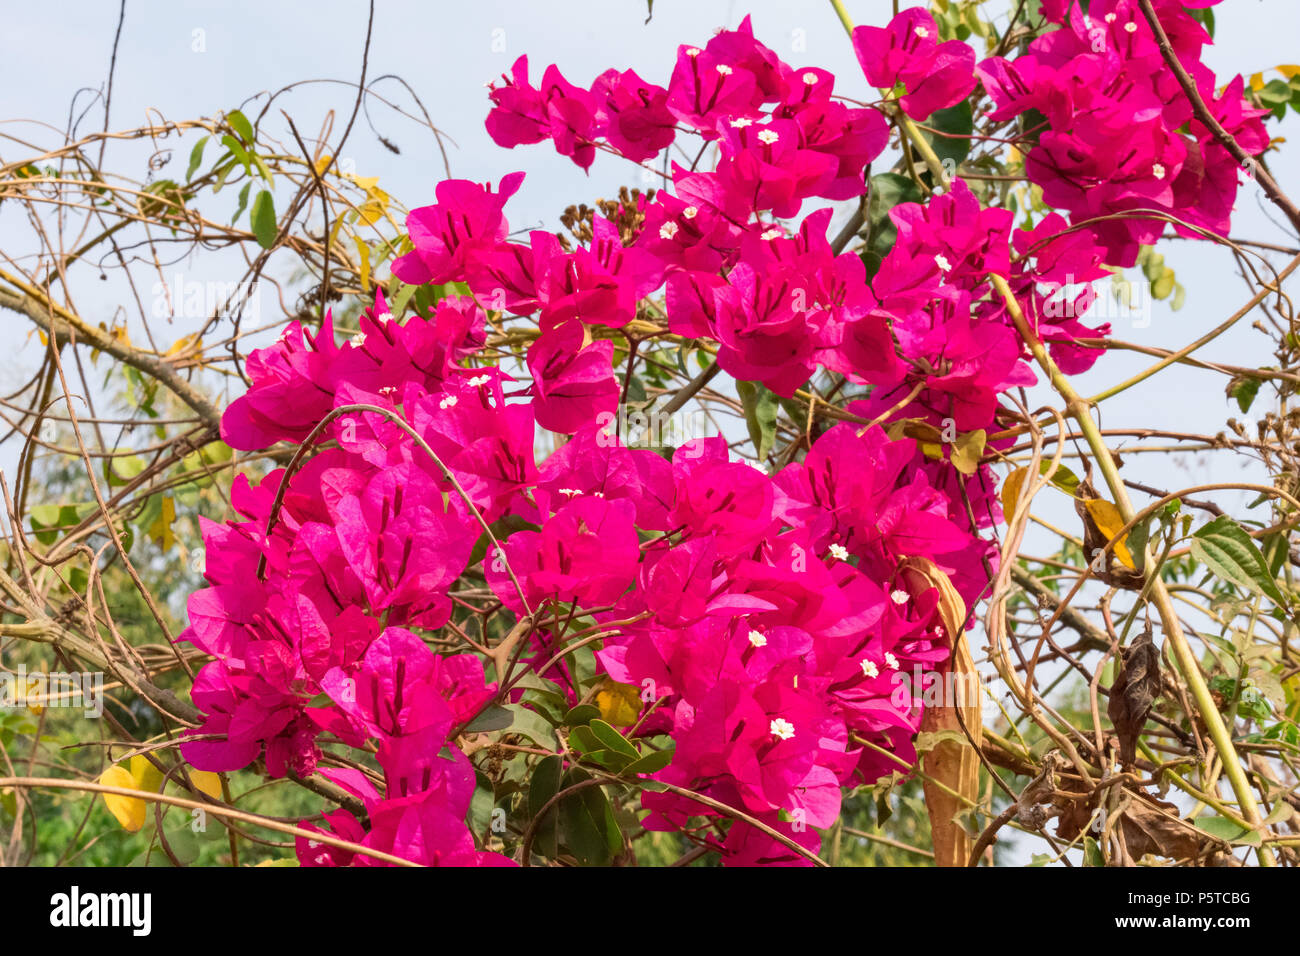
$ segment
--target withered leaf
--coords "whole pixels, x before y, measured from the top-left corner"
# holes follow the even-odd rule
[[[1118,511],[1113,504],[1101,498],[1091,484],[1090,477],[1080,481],[1076,489],[1075,510],[1084,523],[1084,550],[1086,558],[1092,565],[1092,574],[1102,582],[1113,587],[1129,590],[1141,590],[1146,576],[1133,568],[1134,562],[1122,537],[1110,552],[1104,552],[1113,535],[1123,524]]]
[[[1121,763],[1127,768],[1136,760],[1136,746],[1154,701],[1161,689],[1160,655],[1152,640],[1150,624],[1122,652],[1122,664],[1110,689],[1107,712],[1118,738]]]

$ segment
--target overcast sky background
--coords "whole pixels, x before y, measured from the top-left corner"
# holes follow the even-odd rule
[[[435,123],[448,137],[452,176],[492,182],[519,168],[529,176],[507,209],[512,228],[556,228],[564,206],[614,195],[620,185],[644,185],[636,168],[601,154],[588,176],[545,143],[508,152],[493,145],[482,127],[489,105],[484,86],[528,52],[535,80],[554,61],[571,82],[584,86],[607,67],[634,68],[649,81],[666,85],[679,42],[704,43],[719,26],[733,27],[750,12],[757,35],[792,65],[822,65],[838,74],[837,90],[850,96],[868,89],[829,2],[658,0],[648,25],[644,0],[449,3],[378,0],[368,75],[399,74],[420,97]],[[250,98],[308,78],[342,81],[304,86],[280,99],[265,121],[275,137],[289,137],[278,108],[290,112],[304,137],[314,137],[329,109],[337,112],[333,143],[352,109],[365,29],[364,2],[152,2],[128,0],[113,89],[112,128],[212,115],[244,103],[250,116],[264,103]],[[26,120],[64,127],[77,90],[103,88],[119,5],[108,0],[5,5],[5,54],[0,59],[0,132],[48,144],[56,138]],[[1163,250],[1188,295],[1180,313],[1156,302],[1148,325],[1117,322],[1114,337],[1176,349],[1216,325],[1250,297],[1227,251],[1209,243],[1176,242]],[[1237,409],[1223,394],[1225,378],[1177,366],[1103,405],[1104,427],[1145,426],[1214,434]],[[1290,0],[1230,0],[1218,9],[1217,41],[1205,58],[1222,81],[1300,59],[1300,4]],[[342,154],[361,176],[379,176],[381,187],[410,207],[428,204],[444,171],[431,133],[374,102],[370,111],[378,132],[401,148],[400,156],[385,150],[361,118]],[[1177,458],[1129,455],[1124,475],[1161,487],[1265,478],[1238,456],[1218,452]],[[0,387],[11,387],[31,373],[40,348],[26,319],[1,311]],[[1233,364],[1269,364],[1268,343],[1246,320],[1204,351],[1202,358]],[[1239,193],[1234,236],[1296,245],[1262,207],[1258,188],[1248,183]],[[121,286],[83,269],[77,303],[92,321],[110,317],[123,300]],[[1076,382],[1082,394],[1093,394],[1150,364],[1147,357],[1115,351]],[[1293,140],[1270,158],[1276,177],[1293,196],[1300,196],[1299,124],[1291,117],[1272,133]],[[26,250],[27,228],[14,204],[0,205],[0,248],[14,256]],[[149,149],[113,146],[106,165],[145,179]],[[855,22],[883,23],[890,18],[890,0],[847,0]],[[229,280],[217,258],[176,266],[191,276]],[[170,143],[176,154],[161,176],[182,178],[193,137]],[[1069,501],[1065,498],[1041,510],[1063,527],[1078,532]],[[398,83],[386,80],[375,89],[407,110],[418,112]],[[160,340],[173,341],[190,330],[182,319],[156,330]],[[18,447],[12,441],[0,448],[0,468],[12,466]],[[102,105],[93,105],[82,130],[103,125]],[[1250,418],[1259,418],[1272,401],[1264,387]],[[0,163],[16,157],[14,144],[0,140]],[[1239,512],[1244,496],[1220,495],[1218,499]],[[1043,403],[1052,397],[1040,387],[1032,397]],[[276,319],[264,298],[263,321]],[[77,111],[92,103],[82,92]]]

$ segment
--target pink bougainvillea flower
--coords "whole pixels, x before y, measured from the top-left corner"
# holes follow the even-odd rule
[[[874,86],[889,90],[901,83],[906,93],[899,100],[905,112],[914,119],[923,120],[936,110],[951,106],[966,97],[974,86],[974,50],[958,39],[938,43],[938,29],[931,15],[925,9],[913,7],[902,11],[885,27],[859,26],[853,30],[853,46],[868,81]]]

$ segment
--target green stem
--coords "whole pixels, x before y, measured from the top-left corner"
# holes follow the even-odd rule
[[[1184,634],[1165,584],[1158,574],[1153,574],[1151,596],[1158,609],[1165,636],[1172,644],[1176,658],[1201,717],[1223,761],[1225,772],[1241,807],[1244,818],[1255,828],[1263,826],[1258,806],[1228,730],[1200,670],[1198,662]],[[1075,419],[1093,454],[1125,522],[1133,521],[1135,512],[1113,458],[1091,415],[1088,402],[1081,398],[1069,380],[1057,367],[1044,346],[1030,327],[1007,281],[1000,275],[990,275],[992,284],[1005,303],[1014,324],[1036,360],[1048,376],[1053,387],[1066,402],[1066,411]],[[1257,850],[1261,866],[1274,866],[1275,860],[1272,850],[1262,846]],[[1147,567],[1152,565],[1148,554]]]

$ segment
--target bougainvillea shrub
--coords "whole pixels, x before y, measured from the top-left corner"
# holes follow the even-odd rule
[[[185,640],[210,655],[192,691],[206,721],[181,748],[194,769],[229,772],[257,763],[271,776],[320,777],[343,798],[313,831],[422,864],[489,865],[559,859],[601,863],[624,854],[627,822],[611,811],[605,787],[639,789],[641,828],[679,832],[729,865],[812,863],[848,792],[913,763],[926,709],[919,685],[900,695],[897,675],[950,671],[999,564],[992,530],[1004,518],[988,457],[1012,441],[997,435],[1004,395],[1037,380],[1030,339],[1068,376],[1092,367],[1108,325],[1088,318],[1094,283],[1164,236],[1225,235],[1243,167],[1193,111],[1136,2],[1049,0],[1033,41],[986,58],[917,8],[851,34],[860,72],[837,76],[814,64],[787,64],[750,23],[683,45],[651,80],[615,65],[583,87],[523,56],[490,88],[486,130],[503,149],[547,144],[582,168],[619,161],[663,174],[660,188],[602,206],[572,236],[512,230],[509,201],[530,183],[522,171],[493,183],[447,180],[408,218],[409,248],[391,267],[400,283],[434,291],[399,318],[380,292],[350,337],[293,323],[248,361],[249,390],[224,412],[221,437],[236,450],[289,449],[261,482],[237,481],[230,501],[243,519],[204,527],[207,587],[191,595]],[[651,448],[623,427],[638,345],[682,342],[696,378],[759,406],[819,411],[808,381],[830,375],[854,393],[788,454],[749,453],[717,429]],[[1152,4],[1175,55],[1222,127],[1252,156],[1270,142],[1237,77],[1224,84],[1200,60],[1209,37],[1195,11],[1163,0]],[[1017,210],[961,161],[943,161],[944,123],[970,107],[1002,132],[979,149],[1016,149],[1042,206]],[[300,837],[303,865],[370,865],[374,856]],[[471,759],[486,750],[523,768],[506,786]],[[921,158],[872,175],[893,140]],[[514,353],[485,347],[489,335],[518,330]]]

